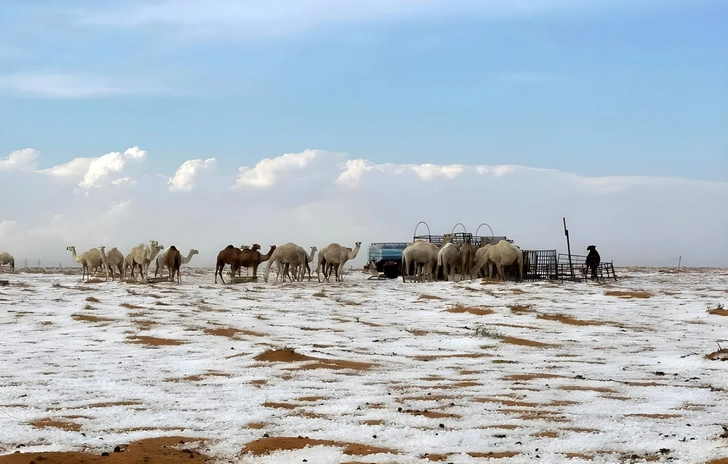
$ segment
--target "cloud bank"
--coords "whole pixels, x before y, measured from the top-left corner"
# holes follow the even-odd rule
[[[524,249],[566,249],[561,217],[567,217],[573,253],[584,253],[588,244],[596,244],[603,258],[621,265],[675,265],[680,255],[685,266],[728,266],[728,217],[717,210],[716,205],[728,204],[728,183],[661,177],[629,176],[590,177],[556,170],[513,165],[419,164],[377,163],[345,154],[313,149],[265,158],[240,166],[237,171],[219,169],[216,158],[183,160],[175,172],[152,176],[146,161],[154,156],[136,147],[91,158],[78,158],[41,170],[42,154],[31,148],[17,150],[0,159],[0,192],[4,200],[0,215],[0,234],[3,250],[32,262],[73,264],[64,247],[75,244],[80,250],[102,245],[127,251],[137,243],[154,239],[167,246],[199,249],[193,264],[211,266],[219,250],[230,244],[259,244],[266,246],[292,241],[304,246],[323,246],[333,241],[352,246],[356,240],[364,243],[356,264],[364,264],[368,244],[383,241],[411,241],[416,223],[426,221],[435,235],[451,231],[456,223],[463,223],[470,233],[486,222],[497,235],[507,235]]]

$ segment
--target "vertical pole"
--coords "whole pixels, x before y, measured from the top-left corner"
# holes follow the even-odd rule
[[[574,271],[571,255],[570,248],[570,244],[569,233],[566,224],[565,218],[564,216],[563,221],[563,222],[565,234],[567,241],[567,246],[568,256],[570,271],[570,275],[572,280],[575,280],[575,276]]]
[[[681,255],[679,258],[679,262],[677,272],[679,275],[681,264]]]

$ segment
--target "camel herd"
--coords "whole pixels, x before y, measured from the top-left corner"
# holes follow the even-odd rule
[[[317,276],[320,283],[322,271],[326,281],[333,272],[337,281],[343,281],[343,270],[346,262],[355,258],[360,250],[361,242],[356,242],[354,249],[333,242],[319,251],[315,246],[308,252],[294,243],[289,242],[280,246],[271,245],[267,254],[260,253],[260,245],[244,246],[239,248],[229,245],[218,253],[215,269],[215,283],[218,275],[224,284],[223,270],[226,265],[231,266],[231,276],[239,275],[243,268],[252,268],[253,277],[257,277],[258,265],[267,261],[264,278],[267,283],[272,263],[276,263],[277,271],[276,280],[303,281],[307,273],[310,282],[311,278],[311,264],[317,251],[319,252],[316,270]],[[89,279],[100,270],[106,272],[106,281],[110,276],[113,282],[118,275],[120,281],[127,280],[127,276],[136,281],[135,270],[139,270],[138,274],[143,280],[148,277],[150,265],[155,262],[154,277],[162,276],[165,267],[168,273],[168,280],[180,282],[180,266],[189,262],[198,251],[194,249],[190,250],[187,257],[183,257],[175,246],[170,246],[167,250],[155,240],[151,240],[148,245],[142,243],[136,246],[125,256],[114,246],[107,253],[105,246],[89,249],[78,256],[75,245],[65,248],[72,253],[74,261],[82,265],[82,279]],[[7,253],[1,253],[0,258],[0,265],[9,264],[14,272],[14,258]]]
[[[488,276],[492,277],[493,265],[497,266],[497,276],[505,280],[505,269],[509,266],[517,265],[518,280],[522,280],[523,276],[524,254],[519,247],[503,239],[496,244],[485,244],[480,247],[475,246],[468,242],[457,245],[453,243],[451,234],[444,234],[442,247],[426,241],[415,241],[402,251],[402,274],[404,280],[408,275],[412,266],[414,271],[414,280],[422,281],[426,279],[434,280],[441,269],[446,280],[453,280],[457,270],[462,275],[469,274],[472,281],[474,275],[478,275],[483,266],[488,265]]]
[[[264,278],[267,283],[272,263],[276,263],[277,274],[276,281],[280,280],[285,281],[286,277],[291,281],[303,281],[307,272],[310,282],[311,278],[311,268],[309,264],[313,262],[315,253],[319,252],[316,270],[318,280],[321,281],[321,272],[323,272],[324,280],[328,280],[332,271],[335,275],[336,281],[342,281],[344,265],[347,261],[354,259],[360,250],[361,242],[356,242],[355,248],[349,248],[333,242],[319,250],[314,245],[309,253],[302,247],[292,242],[279,246],[271,245],[269,252],[265,254],[260,254],[260,244],[254,244],[250,247],[243,246],[239,248],[229,245],[218,253],[215,269],[215,283],[219,274],[222,283],[224,283],[223,270],[226,265],[230,265],[232,277],[240,273],[242,268],[252,268],[253,276],[257,278],[257,270],[260,264],[267,261]]]
[[[191,249],[186,258],[182,256],[175,246],[172,246],[162,254],[159,253],[165,248],[156,241],[152,240],[149,246],[142,243],[132,248],[131,252],[125,256],[115,247],[107,253],[104,246],[90,249],[78,256],[75,246],[68,246],[66,250],[71,251],[74,260],[82,265],[82,279],[91,277],[91,272],[96,273],[99,268],[106,271],[106,280],[111,276],[113,282],[118,271],[119,280],[126,280],[127,272],[131,270],[131,278],[136,280],[135,269],[139,267],[139,274],[144,280],[148,275],[149,267],[154,259],[156,263],[155,277],[166,267],[168,271],[168,279],[173,282],[175,275],[180,283],[179,269],[181,265],[189,262],[194,254],[198,254],[197,250]]]
[[[505,280],[506,269],[510,266],[517,266],[518,281],[523,279],[524,254],[519,247],[505,240],[479,247],[468,242],[458,245],[452,242],[452,234],[445,234],[441,247],[426,241],[415,241],[402,251],[402,274],[405,279],[413,268],[413,281],[435,280],[440,270],[446,280],[453,280],[456,273],[463,275],[469,274],[471,281],[487,263],[489,278],[493,273],[493,266],[496,266],[497,276]],[[229,245],[218,253],[215,268],[215,284],[218,276],[224,284],[223,271],[226,265],[230,266],[231,276],[240,275],[242,268],[252,269],[253,277],[257,277],[258,266],[267,261],[263,280],[267,283],[272,263],[276,263],[276,280],[303,281],[307,273],[311,281],[311,264],[317,251],[316,272],[318,281],[321,282],[321,272],[326,282],[333,272],[336,281],[343,281],[343,272],[345,263],[356,258],[362,243],[357,241],[354,248],[345,247],[337,243],[331,243],[319,250],[314,245],[309,252],[291,241],[280,246],[271,245],[267,254],[261,254],[259,244],[237,247]],[[132,280],[137,280],[135,272],[138,267],[141,279],[147,279],[151,262],[155,263],[154,277],[162,276],[165,267],[168,273],[167,280],[180,282],[180,266],[189,262],[198,251],[192,248],[185,258],[175,246],[170,246],[167,250],[155,240],[151,240],[148,245],[142,243],[136,246],[125,256],[115,247],[106,252],[105,246],[90,249],[77,256],[75,245],[66,248],[71,252],[75,261],[82,265],[82,279],[86,279],[99,270],[106,271],[106,278],[126,280],[129,271]],[[9,264],[14,271],[14,258],[7,253],[1,253],[0,266]]]

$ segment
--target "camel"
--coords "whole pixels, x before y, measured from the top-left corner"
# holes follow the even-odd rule
[[[444,245],[438,252],[437,262],[438,270],[442,268],[445,280],[454,280],[455,270],[455,266],[459,257],[459,251],[457,247],[454,243],[451,242]],[[449,277],[451,273],[453,277]]]
[[[446,246],[452,241],[452,234],[445,234],[443,237],[443,243],[441,247],[429,242],[420,240],[416,241],[403,250],[402,255],[402,275],[404,281],[409,272],[410,264],[414,264],[414,274],[418,281],[422,281],[426,275],[432,276],[436,270],[436,266],[439,252],[441,248]]]
[[[155,278],[158,274],[161,275],[165,266],[166,255],[167,251],[158,255],[155,260],[156,265],[155,270]],[[182,257],[181,264],[186,264],[190,262],[192,258],[192,256],[199,253],[197,249],[190,249],[187,257]]]
[[[282,279],[285,283],[285,276],[288,275],[289,280],[293,281],[288,270],[292,268],[295,270],[298,266],[302,266],[306,260],[306,254],[304,249],[292,242],[289,242],[276,248],[268,261],[265,272],[264,279],[267,283],[272,262],[275,262],[278,270],[278,274],[283,274]],[[277,275],[276,282],[278,279]]]
[[[484,264],[488,263],[489,267],[489,277],[492,277],[492,265],[495,264],[498,276],[505,281],[505,277],[504,268],[512,264],[518,264],[518,281],[523,280],[523,254],[519,248],[505,240],[501,240],[497,245],[487,245],[481,249],[486,251],[476,253],[476,256],[480,255],[476,261],[476,265],[473,271],[478,271]]]
[[[131,270],[131,278],[135,280],[134,271],[135,266],[131,252],[124,258],[123,271],[124,280],[126,280],[127,267]]]
[[[439,249],[436,245],[426,241],[418,240],[413,243],[403,250],[402,255],[402,269],[403,281],[409,272],[410,263],[414,263],[414,273],[416,280],[420,281],[424,280],[425,275],[432,275],[435,264],[436,266]]]
[[[473,280],[472,270],[473,256],[474,252],[473,247],[469,241],[467,241],[461,245],[459,255],[460,266],[461,280],[462,280],[466,272],[470,272],[470,280]]]
[[[2,252],[4,253],[0,253],[0,265],[10,265],[12,271],[14,272],[15,268],[15,260],[13,256],[6,252]]]
[[[123,271],[124,257],[120,251],[115,247],[114,247],[107,253],[104,252],[104,247],[99,247],[102,255],[102,263],[104,259],[106,260],[105,265],[107,268],[107,280],[109,271],[114,282],[115,278],[115,269],[118,270],[120,282],[123,278]]]
[[[302,281],[305,276],[305,273],[308,272],[309,282],[311,281],[311,273],[310,264],[313,260],[314,255],[318,251],[316,246],[311,247],[311,252],[306,254],[306,261],[304,265],[305,266],[301,268],[300,279],[298,280]]]
[[[174,277],[176,272],[177,278],[177,283],[180,284],[180,267],[182,263],[182,258],[180,253],[173,244],[166,253],[165,260],[165,264],[168,270],[169,278],[169,282],[174,282]]]
[[[97,272],[98,268],[102,264],[101,253],[97,248],[93,248],[86,251],[81,256],[77,256],[75,246],[68,246],[67,250],[72,252],[73,258],[74,260],[82,265],[82,280],[85,278],[90,279],[90,269],[94,269],[94,274]]]
[[[134,267],[139,266],[141,270],[141,275],[143,279],[147,278],[149,266],[153,260],[164,247],[154,240],[150,240],[150,247],[142,243],[134,247],[125,259],[125,266],[131,266],[132,278],[136,280],[134,273]]]
[[[248,255],[250,252],[254,252],[257,251],[261,248],[259,244],[256,243],[251,246],[247,245],[242,245],[238,248],[243,252],[246,252]],[[240,265],[237,272],[239,277],[242,275],[242,265]],[[237,256],[242,259],[243,259],[241,253]]]
[[[106,269],[106,277],[105,281],[108,281],[109,273],[110,275],[110,270],[107,259],[107,256],[105,252],[105,246],[100,246],[99,248],[101,255],[102,269]]]
[[[253,269],[253,277],[257,277],[257,270],[260,263],[268,261],[277,247],[275,245],[271,245],[268,253],[264,255],[259,252],[260,246],[261,245],[255,244],[249,249],[243,249],[238,255],[238,260],[237,264],[241,270],[244,267]]]
[[[317,277],[320,281],[319,271],[322,265],[324,266],[324,274],[325,280],[328,280],[329,273],[326,272],[328,266],[332,266],[335,273],[336,281],[343,281],[343,272],[345,263],[349,260],[354,259],[357,255],[361,246],[361,242],[355,242],[355,247],[353,250],[342,246],[336,243],[332,243],[323,248],[319,253],[319,260],[317,268]]]
[[[489,263],[487,252],[487,250],[493,245],[489,244],[488,244],[476,249],[474,259],[475,264],[471,270],[471,275],[476,274],[474,275],[478,276],[481,269],[484,265],[488,264],[488,278],[492,277],[492,263]]]
[[[223,269],[228,263],[231,267],[231,277],[234,276],[237,269],[237,265],[239,254],[243,251],[229,244],[227,247],[219,252],[216,260],[215,277],[215,283],[217,283],[217,279],[218,273],[223,284],[225,283],[222,274]]]

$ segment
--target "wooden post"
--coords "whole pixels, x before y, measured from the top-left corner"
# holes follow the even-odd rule
[[[570,271],[570,275],[572,280],[575,280],[575,276],[574,271],[571,255],[570,248],[570,244],[569,233],[566,224],[565,218],[564,216],[563,221],[563,222],[565,234],[567,241],[567,246],[568,256]]]
[[[679,275],[681,264],[681,255],[679,258],[679,262],[677,272]]]

